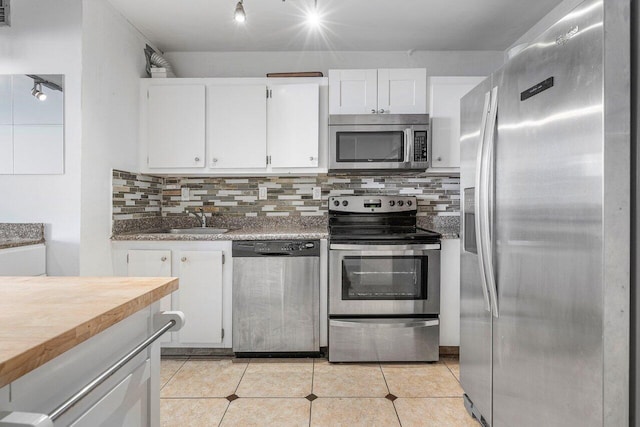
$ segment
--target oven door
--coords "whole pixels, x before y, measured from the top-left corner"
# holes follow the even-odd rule
[[[329,315],[393,315],[438,314],[440,298],[440,244],[412,245],[384,245],[338,244],[332,243],[330,247],[329,260]]]

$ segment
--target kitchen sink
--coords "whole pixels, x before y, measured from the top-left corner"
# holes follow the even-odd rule
[[[171,234],[221,234],[225,233],[230,230],[225,228],[219,228],[207,227],[205,228],[199,227],[197,228],[173,228],[166,231]]]

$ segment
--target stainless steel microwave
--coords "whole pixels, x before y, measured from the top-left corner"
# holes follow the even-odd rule
[[[330,152],[329,167],[330,171],[382,170],[425,170],[429,165],[430,151],[429,118],[428,114],[372,114],[370,115],[331,115],[329,119],[330,141]]]

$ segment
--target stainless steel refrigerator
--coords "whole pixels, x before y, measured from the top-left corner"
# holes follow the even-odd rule
[[[630,152],[630,107],[629,0],[586,1],[563,17],[462,99],[461,115],[461,326],[460,373],[467,409],[484,424],[494,427],[560,426],[627,426],[629,422]]]

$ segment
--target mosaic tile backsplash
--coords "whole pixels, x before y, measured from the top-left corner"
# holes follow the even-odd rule
[[[328,196],[351,195],[371,195],[375,194],[416,196],[418,200],[418,215],[422,223],[428,225],[438,221],[459,222],[460,208],[459,178],[438,176],[389,176],[321,175],[294,177],[158,177],[113,170],[113,204],[114,232],[127,221],[145,219],[146,229],[157,225],[156,219],[162,218],[163,222],[187,219],[186,209],[200,207],[216,216],[227,218],[266,220],[270,217],[288,217],[292,220],[313,220],[314,225],[327,217]],[[267,200],[259,200],[259,187],[267,187]],[[313,187],[321,187],[321,200],[313,200]],[[189,201],[182,201],[182,188],[189,188]]]

